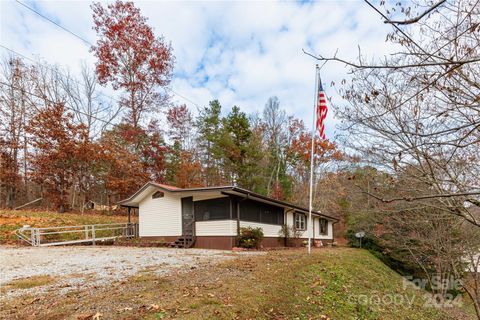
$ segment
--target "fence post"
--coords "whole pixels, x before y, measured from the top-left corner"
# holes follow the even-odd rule
[[[92,225],[91,227],[92,235],[93,245],[95,245],[95,225]]]
[[[39,228],[36,228],[36,246],[40,246],[41,237],[40,236],[40,232]]]
[[[32,246],[36,246],[35,230],[34,228],[30,228],[30,234],[31,242]]]
[[[89,237],[88,236],[89,232],[88,229],[88,225],[85,225],[85,238],[87,241]]]

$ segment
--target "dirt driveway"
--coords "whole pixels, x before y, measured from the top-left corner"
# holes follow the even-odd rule
[[[0,299],[26,294],[55,291],[66,292],[70,290],[92,288],[104,285],[116,280],[122,280],[142,272],[148,272],[163,275],[178,272],[185,272],[197,268],[235,257],[237,254],[229,251],[194,249],[146,248],[101,246],[94,247],[90,246],[81,247],[76,246],[68,247],[0,247]],[[27,279],[37,279],[44,276],[51,280],[44,284],[13,286],[9,284]]]

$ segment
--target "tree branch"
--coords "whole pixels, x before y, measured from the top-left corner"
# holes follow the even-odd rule
[[[401,21],[397,20],[385,20],[384,23],[389,24],[406,25],[415,23],[422,19],[425,16],[446,2],[446,0],[441,0],[427,10],[425,11],[421,14],[414,18]]]
[[[478,192],[455,193],[451,194],[444,194],[430,195],[414,197],[407,197],[397,198],[385,199],[378,196],[365,191],[361,191],[364,193],[380,201],[385,203],[389,203],[399,201],[406,201],[408,202],[416,200],[421,200],[439,198],[445,198],[458,197],[467,196],[480,195],[480,191]]]
[[[326,62],[331,61],[339,62],[357,69],[389,69],[396,70],[400,69],[420,67],[439,66],[449,66],[454,65],[459,66],[471,63],[480,62],[480,57],[475,58],[461,61],[457,61],[449,60],[442,62],[425,62],[408,64],[400,65],[390,65],[387,63],[384,65],[365,65],[361,63],[356,63],[352,62],[339,58],[337,58],[336,54],[332,57],[326,57],[320,56],[322,55],[317,56],[302,49],[303,53],[307,55],[312,57],[317,60]]]

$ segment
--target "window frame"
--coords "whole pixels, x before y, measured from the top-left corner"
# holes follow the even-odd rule
[[[164,198],[165,194],[165,193],[161,191],[157,191],[152,194],[152,199],[157,199]]]
[[[323,218],[319,218],[319,234],[325,236],[329,235],[328,234],[328,219]],[[324,221],[324,232],[322,232],[322,221]]]
[[[307,221],[305,213],[295,212],[294,219],[294,226],[296,230],[300,230],[303,231],[307,230]],[[301,220],[297,221],[297,220],[301,215],[303,218],[303,227],[301,226],[302,222]],[[300,228],[298,225],[297,227],[297,222],[300,222]]]

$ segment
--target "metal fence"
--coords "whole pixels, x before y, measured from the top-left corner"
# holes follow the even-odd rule
[[[113,240],[119,238],[133,238],[138,237],[138,224],[134,223],[116,223],[114,224],[99,224],[75,226],[49,227],[41,228],[37,228],[26,226],[16,230],[16,234],[19,239],[32,245],[33,246],[50,246],[83,243],[90,243],[94,244],[99,241]]]

